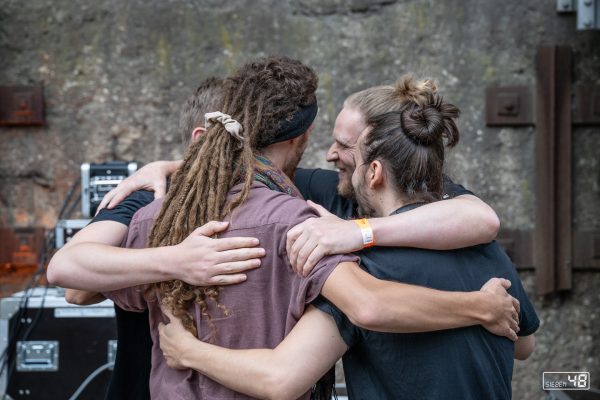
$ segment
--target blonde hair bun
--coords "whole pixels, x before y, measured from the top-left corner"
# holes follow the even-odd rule
[[[420,106],[425,106],[429,101],[433,95],[437,94],[437,85],[435,81],[429,78],[421,79],[417,79],[411,74],[406,74],[397,81],[394,88],[394,95],[399,102],[412,102],[417,104]]]

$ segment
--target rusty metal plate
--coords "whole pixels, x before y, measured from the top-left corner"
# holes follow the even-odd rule
[[[575,87],[575,105],[573,115],[573,123],[579,125],[600,125],[600,86],[589,85],[585,86],[580,85]]]
[[[533,109],[533,91],[531,87],[525,86],[508,86],[504,87],[492,87],[486,88],[486,124],[489,126],[527,126],[534,125],[535,121]]]
[[[0,264],[27,265],[37,265],[40,261],[42,252],[44,251],[44,239],[45,229],[40,227],[33,228],[0,228]]]
[[[10,126],[45,125],[44,114],[43,90],[42,86],[2,86],[0,89],[0,125]]]

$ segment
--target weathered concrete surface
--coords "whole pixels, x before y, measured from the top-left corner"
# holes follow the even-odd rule
[[[488,85],[535,84],[534,57],[538,45],[568,44],[574,48],[574,83],[600,85],[600,32],[576,32],[574,15],[557,15],[554,2],[511,0],[503,2],[472,0],[336,0],[262,1],[173,0],[87,1],[53,0],[29,2],[0,0],[0,84],[44,83],[48,125],[43,128],[0,128],[0,224],[8,226],[52,225],[72,181],[78,178],[79,163],[119,159],[146,161],[180,155],[177,128],[178,106],[204,77],[228,73],[248,58],[271,54],[284,54],[304,60],[318,71],[320,111],[316,133],[304,162],[308,166],[326,166],[324,158],[336,114],[347,94],[374,84],[392,82],[408,70],[438,78],[446,97],[462,109],[460,146],[449,156],[449,174],[478,193],[498,211],[504,227],[530,229],[534,226],[534,128],[485,128],[483,91]],[[539,389],[542,370],[590,370],[594,386],[600,386],[600,333],[598,316],[600,273],[575,273],[573,292],[561,298],[535,299],[543,322],[534,359],[517,365],[514,382],[515,399],[536,399],[544,397]],[[574,220],[576,229],[600,230],[600,180],[598,127],[574,130]],[[528,288],[533,292],[532,274],[524,273]]]

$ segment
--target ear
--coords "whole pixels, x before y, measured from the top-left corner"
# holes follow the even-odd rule
[[[384,183],[384,172],[382,163],[378,160],[370,162],[369,168],[367,172],[367,181],[370,189],[379,189]]]
[[[204,133],[206,132],[206,128],[202,127],[197,127],[192,131],[191,136],[191,141],[194,142]]]

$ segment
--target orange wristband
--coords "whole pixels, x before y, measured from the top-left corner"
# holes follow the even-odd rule
[[[375,246],[375,241],[373,231],[367,219],[363,218],[364,219],[358,219],[353,221],[360,227],[363,240],[363,248]]]

